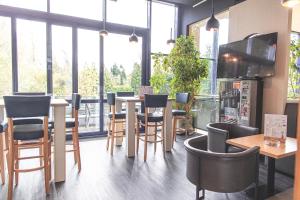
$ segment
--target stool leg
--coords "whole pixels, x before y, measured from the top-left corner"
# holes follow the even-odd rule
[[[155,123],[155,130],[154,135],[155,133],[154,138],[154,152],[156,152],[157,146],[157,123]]]
[[[43,143],[43,150],[44,166],[44,172],[45,188],[46,194],[49,194],[50,191],[49,178],[50,177],[49,170],[50,172],[49,167],[49,160],[48,151],[49,153],[48,147],[49,145],[47,140],[46,142],[44,138]]]
[[[72,128],[72,142],[73,148],[74,152],[73,150],[74,158],[74,162],[77,163],[78,162],[76,154],[76,148],[77,150],[76,143],[75,128]]]
[[[113,155],[114,146],[114,142],[115,138],[114,139],[115,133],[115,121],[113,118],[112,122],[112,126],[111,141],[111,150],[110,148],[111,152],[111,155]]]
[[[137,122],[136,125],[136,151],[137,155],[139,151],[139,147],[140,133],[139,126],[139,122]]]
[[[147,159],[147,147],[148,133],[148,126],[149,125],[145,124],[145,132],[144,147],[144,161],[148,160]]]
[[[52,167],[52,164],[51,155],[52,157],[51,152],[51,139],[48,144],[48,155],[49,159],[48,157],[49,163],[49,182],[52,178],[52,170],[50,169],[52,169],[51,165]]]
[[[81,161],[80,150],[79,137],[78,132],[78,128],[75,128],[75,137],[76,149],[75,153],[76,152],[77,161],[78,169],[79,173],[81,170]]]
[[[172,144],[172,148],[174,145],[175,140],[176,142],[176,124],[177,122],[176,117],[173,117],[173,130],[172,128],[173,135],[172,133],[173,138],[171,139],[173,139]]]
[[[14,144],[16,148],[15,149],[14,155],[15,163],[15,169],[19,169],[19,162],[18,157],[20,157],[20,151],[18,147],[18,141],[15,141]],[[19,176],[19,172],[16,171],[15,174],[15,185],[18,185]]]
[[[4,157],[4,153],[3,148],[4,150],[3,141],[3,135],[0,135],[0,167],[1,175],[2,185],[6,184],[5,183],[5,172]]]
[[[107,124],[108,129],[107,127],[107,141],[106,148],[107,152],[109,148],[110,137],[111,131],[110,133],[111,128],[111,124],[109,121]]]
[[[14,147],[13,142],[11,137],[9,140],[9,146],[8,161],[9,159],[8,166],[8,198],[6,199],[11,200],[12,200],[13,194],[13,187],[14,171]]]
[[[161,130],[162,129],[161,134],[162,140],[162,144],[163,156],[165,159],[165,130],[164,132],[165,128],[165,123],[164,122],[163,121],[162,126]]]
[[[44,155],[43,154],[43,148],[41,145],[39,148],[39,156],[40,156]],[[40,166],[44,165],[43,164],[43,158],[41,157],[40,160]],[[44,140],[40,139],[40,143],[41,142]]]

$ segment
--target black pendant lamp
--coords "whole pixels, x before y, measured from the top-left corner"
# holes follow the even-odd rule
[[[170,35],[170,39],[167,40],[167,44],[170,45],[174,45],[176,41],[173,39],[173,30],[171,27]]]
[[[214,0],[212,0],[212,13],[211,17],[208,21],[206,25],[206,30],[209,31],[218,31],[219,29],[219,21],[215,18],[214,13]]]
[[[295,6],[300,3],[300,0],[282,0],[281,2],[283,6],[291,8]]]
[[[130,35],[129,40],[130,43],[138,43],[138,38],[136,34],[135,33],[135,27],[133,30],[133,33]]]
[[[100,36],[104,37],[108,36],[108,31],[106,29],[106,10],[107,12],[106,4],[106,0],[104,0],[103,3],[104,12],[103,13],[103,29],[99,31]]]

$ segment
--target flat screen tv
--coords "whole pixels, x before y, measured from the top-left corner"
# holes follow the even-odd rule
[[[240,78],[244,79],[248,78],[252,79],[257,78],[269,77],[275,75],[275,65],[276,57],[277,41],[278,33],[269,33],[271,34],[257,35],[248,37],[243,40],[234,42],[228,44],[220,45],[219,50],[217,73],[217,78]]]

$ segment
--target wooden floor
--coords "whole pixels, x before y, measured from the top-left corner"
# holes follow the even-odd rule
[[[51,194],[46,197],[44,192],[43,175],[41,171],[23,174],[20,175],[19,184],[14,190],[14,199],[21,200],[26,200],[35,199],[40,200],[44,199],[67,200],[195,200],[195,187],[185,178],[185,151],[183,146],[184,136],[180,136],[174,147],[173,153],[167,153],[164,160],[161,151],[161,145],[158,145],[157,153],[153,154],[153,148],[149,144],[148,158],[148,162],[143,162],[143,149],[141,144],[140,153],[135,159],[128,159],[125,155],[125,146],[116,148],[113,158],[105,149],[106,139],[97,139],[86,141],[81,141],[82,170],[80,174],[77,173],[77,166],[74,165],[72,152],[67,154],[67,177],[64,183],[51,185]],[[206,199],[211,200],[234,199],[232,200],[250,199],[244,192],[225,195],[211,192],[206,192]],[[292,187],[293,183],[292,179],[283,175],[276,173],[276,187],[277,191],[282,191]],[[266,167],[261,165],[260,176],[260,180],[263,184],[266,180]],[[7,191],[7,184],[0,187],[0,199],[6,199]]]

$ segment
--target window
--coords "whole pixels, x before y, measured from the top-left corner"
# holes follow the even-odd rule
[[[288,98],[292,99],[296,99],[300,97],[300,33],[294,32],[292,32],[291,37],[290,61],[289,66],[289,71],[288,90]]]
[[[175,22],[176,12],[177,8],[173,5],[169,4],[154,2],[152,2],[152,15],[151,36],[151,51],[152,53],[156,53],[160,52],[166,54],[170,52],[171,48],[171,46],[167,45],[167,40],[169,40],[171,36],[170,37],[171,30],[171,28],[173,33],[174,33],[175,27]],[[173,40],[174,38],[174,34],[171,34],[173,35]],[[163,16],[162,18],[162,14],[163,12]]]
[[[21,92],[46,92],[47,90],[46,62],[46,24],[41,22],[32,21],[17,19],[17,32],[18,66],[18,90]]]
[[[53,85],[53,95],[56,97],[70,97],[72,93],[72,28],[68,27],[57,26],[53,25],[52,28],[52,63]]]
[[[10,18],[4,17],[0,17],[0,25],[1,29],[0,34],[0,81],[0,97],[1,99],[3,95],[8,95],[12,93],[12,66],[11,61],[12,57],[11,52],[11,22]]]
[[[0,0],[0,4],[3,5],[11,6],[16,7],[29,9],[43,11],[47,11],[47,0]]]
[[[147,0],[119,0],[117,1],[107,1],[107,21],[119,24],[123,24],[128,25],[140,27],[147,27]]]
[[[102,19],[102,0],[51,0],[50,8],[50,12],[66,15],[74,16],[78,17],[91,19],[100,20]]]

